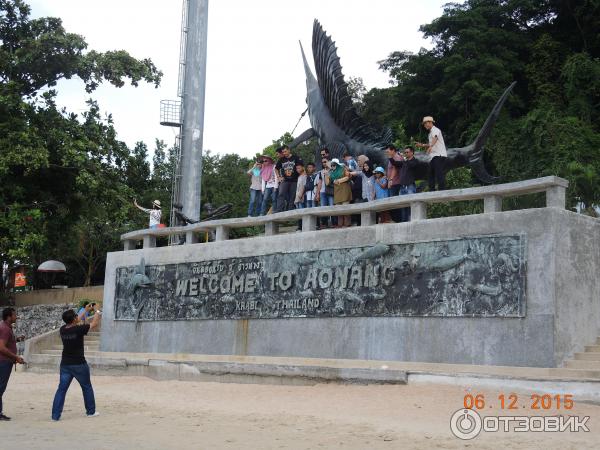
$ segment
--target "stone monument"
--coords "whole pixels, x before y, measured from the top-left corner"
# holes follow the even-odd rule
[[[184,353],[335,358],[554,367],[595,339],[600,323],[600,221],[565,210],[566,179],[549,177],[500,185],[406,195],[359,204],[302,209],[258,217],[215,220],[199,222],[183,208],[189,225],[157,230],[140,230],[123,235],[126,250],[107,254],[101,350],[117,352]],[[305,61],[313,133],[326,143],[337,143],[353,150],[374,149],[386,136],[369,131],[356,120],[338,122],[343,100],[331,107],[322,83],[332,79],[323,70],[332,70],[336,80],[343,80],[335,48],[316,21],[313,47],[319,82],[312,76]],[[451,164],[469,165],[483,181],[493,181],[481,164],[483,145],[512,86],[502,96],[472,146],[455,150]],[[485,212],[466,216],[427,219],[427,207],[430,203],[482,200]],[[502,211],[502,198],[541,192],[546,194],[546,207],[513,211]],[[360,213],[362,226],[347,229],[315,231],[317,217]],[[376,213],[400,207],[411,208],[411,223],[375,224]],[[264,236],[229,240],[230,228],[264,226]],[[185,235],[184,245],[156,248],[156,236]],[[302,233],[278,234],[279,222],[302,221]],[[215,232],[215,242],[198,244],[193,233]],[[328,88],[343,91],[343,86],[335,82]],[[136,249],[137,240],[144,240],[143,249]]]

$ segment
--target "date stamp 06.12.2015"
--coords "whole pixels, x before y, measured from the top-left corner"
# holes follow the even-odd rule
[[[469,393],[464,395],[462,408],[454,412],[450,421],[450,429],[457,438],[465,440],[473,439],[483,432],[590,432],[587,423],[589,416],[579,416],[571,414],[575,405],[573,394],[533,394],[501,393],[492,396],[481,393]]]

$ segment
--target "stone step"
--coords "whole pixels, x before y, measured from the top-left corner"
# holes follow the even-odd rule
[[[265,377],[270,379],[319,380],[323,381],[346,382],[353,379],[357,382],[395,383],[406,382],[411,375],[458,376],[493,378],[513,380],[515,379],[550,382],[570,381],[577,382],[600,382],[600,361],[574,360],[568,362],[565,368],[539,368],[463,365],[405,362],[391,362],[382,369],[380,362],[367,361],[323,360],[297,358],[245,357],[210,355],[179,355],[107,352],[92,351],[86,354],[86,359],[91,366],[97,368],[96,375],[109,374],[114,369],[119,369],[120,373],[139,376],[151,376],[159,379],[186,378],[218,381],[232,375],[238,382]],[[49,370],[58,366],[61,356],[59,351],[46,351],[30,357],[28,370],[42,367]]]
[[[555,368],[551,370],[553,375],[558,378],[577,379],[591,379],[600,380],[600,370],[587,369],[569,368]]]
[[[596,361],[600,361],[600,352],[587,352],[587,351],[583,353],[575,353],[574,357],[576,361],[577,360]]]
[[[48,349],[40,351],[43,354],[63,355],[62,354],[62,349]],[[99,349],[97,348],[84,348],[85,356],[92,353],[99,353]]]
[[[84,341],[84,345],[96,345],[96,346],[100,345],[100,340],[91,340],[85,339]],[[60,344],[54,344],[53,347],[57,347],[58,345],[61,349],[62,348],[62,344],[58,343]]]
[[[600,371],[600,361],[590,360],[569,360],[565,363],[567,368],[580,369],[585,369],[589,370]]]
[[[60,364],[61,356],[53,354],[32,354],[27,362],[27,369],[38,367],[58,367]],[[99,355],[90,356],[86,355],[86,361],[93,367],[101,367],[111,369],[125,368],[127,364],[125,359],[114,358],[98,356]]]
[[[100,344],[93,344],[89,345],[86,343],[83,347],[84,350],[97,350],[100,348]],[[62,351],[63,346],[59,344],[55,345],[46,350],[58,350]]]
[[[89,342],[100,342],[100,336],[95,336],[89,337],[91,336],[86,336],[83,338],[86,343]]]
[[[585,352],[600,352],[600,345],[588,345],[590,346],[585,346]]]

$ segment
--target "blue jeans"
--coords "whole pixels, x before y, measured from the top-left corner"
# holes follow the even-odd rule
[[[320,206],[334,206],[334,199],[333,195],[328,195],[321,191],[320,196]],[[332,217],[322,216],[320,220],[322,226],[327,226],[330,219],[331,221],[330,226],[337,225],[337,216]]]
[[[262,201],[262,193],[260,190],[250,189],[250,197],[248,209],[248,216],[258,216],[260,212]]]
[[[263,195],[260,215],[265,215],[268,209],[268,204],[270,198],[271,201],[271,206],[272,212],[275,212],[277,208],[278,189],[272,188],[265,188]]]
[[[14,364],[10,361],[0,361],[0,414],[3,413],[3,409],[2,398],[4,392],[5,392]]]
[[[412,194],[416,193],[416,186],[414,183],[409,185],[400,185],[400,195],[405,195]],[[400,222],[409,222],[411,218],[411,212],[410,207],[405,207],[400,210]]]
[[[305,198],[305,208],[312,208],[316,205],[314,205],[314,200],[306,200]]]
[[[81,387],[83,395],[86,412],[87,415],[92,415],[96,412],[94,392],[92,386],[90,376],[89,364],[85,363],[78,365],[60,365],[60,378],[59,385],[54,398],[52,409],[52,419],[56,420],[60,419],[63,410],[66,394],[73,378],[77,380]]]

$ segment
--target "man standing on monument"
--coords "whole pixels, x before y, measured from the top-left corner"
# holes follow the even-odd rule
[[[0,322],[0,421],[8,421],[12,420],[3,413],[3,409],[2,396],[6,389],[13,367],[15,363],[24,364],[24,360],[17,353],[16,339],[13,333],[13,324],[16,323],[17,317],[15,309],[10,307],[4,309],[2,313],[2,322]]]
[[[90,377],[90,371],[84,355],[84,337],[90,331],[96,330],[100,324],[101,313],[96,304],[95,313],[90,324],[80,324],[79,318],[72,308],[64,312],[62,318],[65,323],[60,329],[60,334],[63,345],[62,357],[60,365],[60,378],[59,385],[54,398],[52,409],[52,420],[57,421],[61,418],[67,391],[73,379],[77,380],[82,389],[87,417],[95,417],[99,415],[96,411],[95,398]]]
[[[438,190],[445,190],[445,168],[447,157],[447,151],[441,130],[434,125],[435,121],[430,115],[423,118],[422,125],[429,131],[428,138],[428,144],[416,143],[416,147],[425,148],[427,153],[430,157],[429,170],[429,191],[436,191],[436,182]]]
[[[297,165],[304,165],[303,161],[297,156],[292,154],[290,149],[286,144],[278,149],[278,153],[281,148],[282,157],[278,161],[275,167],[279,178],[279,191],[277,203],[277,212],[293,209],[296,194],[297,182],[299,175],[296,170]]]

